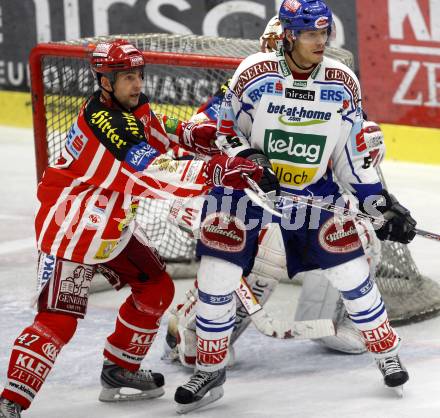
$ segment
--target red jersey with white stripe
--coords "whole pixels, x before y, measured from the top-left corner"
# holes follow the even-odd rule
[[[76,121],[68,133],[62,154],[54,165],[47,168],[38,187],[37,194],[40,205],[37,211],[35,222],[38,249],[46,253],[81,263],[94,264],[107,261],[117,256],[127,243],[132,233],[128,226],[135,217],[139,197],[167,199],[175,196],[188,197],[203,194],[206,190],[203,161],[178,161],[165,154],[170,145],[170,140],[160,122],[151,110],[146,96],[142,95],[138,106],[129,113],[102,101],[97,91],[83,106]]]

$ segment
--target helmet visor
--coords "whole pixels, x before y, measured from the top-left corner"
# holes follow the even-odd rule
[[[325,29],[311,30],[307,30],[297,31],[297,34],[293,33],[294,38],[303,43],[310,44],[315,44],[320,43],[328,45],[328,43],[335,40],[336,36],[336,28],[333,20],[331,26]]]

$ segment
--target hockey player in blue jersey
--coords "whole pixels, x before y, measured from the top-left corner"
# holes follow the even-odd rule
[[[366,149],[362,126],[361,90],[355,74],[345,65],[324,56],[324,50],[333,30],[332,12],[322,0],[283,0],[279,16],[283,29],[283,41],[276,53],[253,54],[242,62],[233,77],[220,109],[217,142],[229,155],[245,157],[263,166],[265,174],[259,185],[268,194],[297,194],[322,198],[329,202],[341,204],[341,195],[334,177],[359,200],[360,208],[383,213],[388,222],[375,232],[379,238],[408,243],[414,236],[415,222],[405,208],[383,188],[375,170],[365,163]],[[242,276],[251,270],[256,252],[258,234],[263,224],[273,221],[263,209],[247,202],[243,192],[217,187],[211,192],[204,209],[197,251],[202,260],[198,274],[197,333],[197,357],[196,372],[188,382],[177,389],[175,396],[178,412],[186,412],[222,397],[230,337],[235,319],[235,303],[233,292]],[[368,263],[352,220],[338,218],[324,211],[318,212],[302,207],[290,211],[289,219],[279,220],[286,253],[288,274],[292,277],[299,272],[320,268],[326,270],[326,276],[340,292],[349,316],[362,335],[367,349],[372,353],[388,387],[401,387],[409,378],[398,356],[400,339],[388,321],[386,310],[377,286],[370,278]],[[218,205],[211,205],[214,198]]]

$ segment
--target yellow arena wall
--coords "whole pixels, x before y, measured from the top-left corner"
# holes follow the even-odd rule
[[[386,148],[386,159],[393,160],[414,162],[430,164],[440,164],[440,129],[420,127],[385,124],[381,124],[381,128],[384,133]]]
[[[0,106],[1,110],[0,115],[0,125],[14,126],[17,127],[32,128],[32,106],[30,93],[4,91],[0,91]]]
[[[384,134],[387,148],[386,159],[391,160],[404,161],[440,165],[440,129],[420,127],[385,124],[380,124]],[[4,125],[28,128],[32,128],[32,112],[31,97],[30,93],[16,92],[0,91],[0,105],[2,110],[0,113],[0,125]],[[182,113],[174,116],[180,117],[184,115],[189,117],[192,109],[185,106],[186,109],[179,109]],[[167,109],[161,108],[154,110],[167,113]]]

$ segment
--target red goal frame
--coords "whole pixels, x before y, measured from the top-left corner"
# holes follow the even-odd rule
[[[44,100],[45,91],[44,86],[42,61],[45,56],[55,56],[72,58],[85,59],[90,55],[90,46],[82,46],[65,44],[45,43],[41,43],[32,49],[30,55],[29,59],[31,86],[31,95],[33,115],[33,122],[36,166],[37,182],[40,181],[44,171],[48,164],[48,160],[46,116],[46,110]],[[206,55],[148,51],[142,51],[146,64],[157,64],[187,67],[212,68],[228,70],[232,70],[238,67],[243,58]]]

